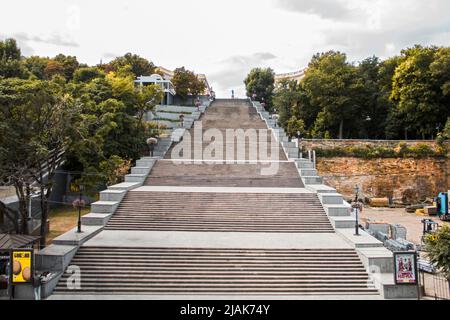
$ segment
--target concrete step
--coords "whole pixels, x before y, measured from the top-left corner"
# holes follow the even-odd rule
[[[314,163],[309,161],[310,160],[303,159],[305,160],[296,160],[296,162],[297,168],[302,169],[314,169]]]
[[[348,243],[353,247],[357,249],[365,248],[383,247],[383,243],[372,236],[363,230],[359,229],[359,235],[355,235],[355,228],[344,228],[340,229],[336,229],[336,233],[339,235]]]
[[[72,259],[75,255],[77,251],[77,246],[71,245],[60,245],[52,244],[40,250],[35,253],[35,265],[37,270],[44,271],[63,272],[67,267]]]
[[[106,213],[111,214],[115,212],[119,205],[119,202],[117,201],[98,201],[91,204],[91,208],[92,212],[99,213]]]
[[[246,231],[259,232],[333,232],[332,227],[322,207],[317,195],[312,193],[289,194],[251,193],[192,192],[160,192],[130,191],[122,201],[118,209],[106,226],[106,230],[152,230],[195,231],[235,231],[242,232]]]
[[[108,190],[126,190],[126,191],[134,189],[140,186],[142,184],[135,182],[122,182],[124,183],[115,184],[117,185],[108,186]]]
[[[127,190],[119,189],[118,190],[112,189],[106,189],[108,190],[101,191],[99,200],[102,201],[111,201],[120,202],[126,194]]]
[[[298,170],[301,176],[318,176],[318,173],[316,169],[300,169]]]
[[[319,176],[302,176],[301,178],[305,185],[318,184],[323,184],[323,178]]]
[[[150,171],[150,167],[132,167],[131,170],[131,174],[141,174],[148,175],[148,174]]]
[[[323,193],[318,195],[320,200],[322,204],[327,205],[342,205],[344,201],[343,200],[342,195],[338,193]]]
[[[154,164],[156,160],[157,159],[151,158],[142,158],[136,161],[136,167],[146,167],[151,168]]]
[[[83,225],[81,234],[77,232],[77,227],[76,227],[61,235],[52,240],[52,244],[54,245],[75,246],[79,247],[80,246],[95,236],[103,230],[103,226],[92,226]]]
[[[83,225],[96,226],[105,226],[113,214],[109,213],[90,213],[85,215],[84,215],[81,220]]]
[[[347,216],[331,216],[333,217],[329,217],[330,221],[334,228],[338,229],[341,228],[350,228],[355,227],[355,220],[353,217]]]
[[[143,183],[147,177],[147,174],[127,174],[129,175],[125,175],[125,182],[138,182]]]
[[[283,142],[282,144],[284,148],[289,149],[287,148],[291,149],[295,149],[296,152],[298,150],[295,142]]]
[[[339,204],[331,204],[327,205],[323,205],[325,211],[329,217],[346,216],[350,216],[350,206],[343,204],[339,205]]]
[[[357,252],[363,264],[367,270],[373,270],[377,272],[386,273],[394,273],[394,268],[393,253],[389,250],[383,247],[374,247],[372,248],[358,248]]]
[[[61,278],[55,290],[55,294],[95,294],[170,293],[193,295],[201,293],[212,293],[217,294],[230,293],[243,295],[256,294],[346,294],[378,295],[378,293],[365,270],[355,251],[351,249],[226,249],[204,248],[139,248],[93,247],[85,246],[80,248],[72,263],[78,265],[83,271],[80,289],[68,290],[66,283],[70,276],[66,274]]]
[[[310,185],[306,186],[307,189],[317,193],[337,193],[336,189],[335,189],[332,187],[322,184],[320,185]]]

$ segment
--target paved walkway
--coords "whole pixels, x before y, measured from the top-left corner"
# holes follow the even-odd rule
[[[311,234],[301,233],[263,233],[241,232],[182,232],[160,231],[143,231],[105,230],[89,241],[85,243],[85,246],[106,246],[129,247],[145,247],[200,248],[273,248],[279,249],[290,248],[307,249],[320,248],[324,249],[333,248],[350,248],[349,244],[343,240],[343,238],[334,233],[315,233]]]

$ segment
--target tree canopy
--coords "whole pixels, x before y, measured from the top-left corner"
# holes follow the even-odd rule
[[[174,70],[174,75],[171,80],[175,88],[177,95],[184,99],[186,99],[189,95],[196,96],[202,93],[205,89],[205,84],[199,79],[195,73],[189,70],[185,69],[185,67],[181,67]]]
[[[126,53],[124,56],[118,57],[109,63],[113,70],[117,72],[124,67],[129,66],[132,74],[136,77],[141,76],[148,76],[155,73],[155,65],[150,61],[138,55],[130,53]]]
[[[136,87],[134,83],[135,75],[153,73],[154,67],[152,63],[136,55],[128,54],[112,62],[113,67],[109,71],[102,66],[89,66],[79,63],[76,57],[59,54],[53,58],[33,56],[23,58],[14,40],[8,39],[0,43],[0,182],[13,185],[19,198],[19,210],[14,210],[0,203],[0,214],[10,220],[14,225],[17,233],[27,233],[27,223],[28,204],[32,185],[40,190],[42,222],[41,236],[45,245],[45,228],[48,211],[49,198],[53,190],[54,176],[57,168],[69,172],[78,184],[84,184],[87,194],[93,194],[110,183],[117,183],[129,169],[132,162],[140,157],[146,148],[146,138],[157,134],[143,119],[144,113],[152,109],[162,98],[162,90],[159,86]]]
[[[295,86],[282,81],[278,83],[273,96],[275,107],[280,113],[280,124],[287,129],[290,117],[302,120],[305,125],[306,137],[317,138],[425,139],[434,139],[443,131],[450,113],[450,48],[442,47],[428,47],[416,46],[402,51],[400,55],[382,61],[374,56],[357,63],[349,63],[344,53],[333,51],[317,54],[313,56],[303,79]],[[296,123],[293,118],[290,123]]]
[[[246,88],[247,96],[250,97],[256,93],[258,101],[265,101],[267,107],[270,108],[272,107],[272,99],[274,88],[274,81],[275,75],[274,71],[270,68],[253,68],[247,76],[244,81]]]

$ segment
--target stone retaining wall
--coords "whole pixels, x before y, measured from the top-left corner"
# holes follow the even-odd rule
[[[349,157],[337,157],[333,158],[317,158],[317,167],[319,174],[324,177],[325,183],[333,187],[340,193],[347,197],[353,197],[355,184],[358,184],[362,190],[363,196],[370,197],[385,197],[392,196],[398,200],[402,200],[406,203],[413,203],[418,201],[419,199],[427,197],[431,198],[436,196],[440,192],[447,191],[450,187],[450,162],[448,158],[425,158],[421,159],[403,158],[365,159]]]
[[[363,147],[368,146],[389,147],[393,148],[397,147],[400,143],[404,143],[408,146],[416,146],[420,144],[424,144],[428,145],[434,149],[437,147],[435,140],[372,140],[350,139],[303,139],[302,144],[303,148],[307,150],[309,149],[313,150],[315,148],[330,149],[338,147],[342,148],[347,147],[356,147],[354,146]],[[448,149],[450,149],[450,140],[446,140],[445,144]]]

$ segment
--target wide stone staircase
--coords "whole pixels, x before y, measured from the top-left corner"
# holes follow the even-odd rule
[[[160,192],[130,191],[121,203],[115,214],[106,225],[105,230],[156,230],[189,231],[258,232],[302,232],[306,233],[319,232],[334,232],[316,194],[312,193],[232,193],[210,192]]]
[[[373,295],[377,293],[354,249],[289,249],[244,249],[176,248],[97,247],[82,247],[71,262],[82,269],[81,289],[68,289],[66,283],[71,275],[64,275],[55,290],[56,294],[145,294],[183,294],[187,295],[198,294],[220,295],[225,294],[244,295],[253,294],[288,295],[321,294],[346,295]]]
[[[361,259],[357,246],[335,232],[338,227],[347,227],[352,222],[345,216],[350,211],[336,191],[322,184],[313,163],[307,159],[295,159],[296,150],[283,132],[273,130],[273,120],[263,115],[246,100],[231,99],[216,99],[201,117],[202,128],[198,129],[195,124],[173,143],[164,142],[158,158],[141,158],[123,183],[113,186],[101,193],[101,201],[93,205],[95,212],[85,216],[83,222],[93,228],[92,234],[64,236],[57,239],[59,245],[76,244],[72,261],[64,257],[61,263],[63,271],[69,264],[78,266],[81,271],[81,286],[76,289],[66,286],[71,274],[63,274],[56,286],[53,297],[69,299],[90,296],[101,298],[119,295],[124,298],[142,295],[149,299],[187,297],[191,298],[228,297],[244,299],[257,295],[267,299],[290,296],[294,299],[301,299],[307,296],[379,299],[380,295],[367,271],[366,261]],[[263,129],[262,139],[275,142],[279,147],[268,159],[258,156],[250,161],[239,162],[236,156],[226,160],[223,152],[223,163],[211,160],[202,153],[209,143],[196,136],[196,130],[202,134],[209,129],[215,129],[217,133],[224,133],[228,129]],[[200,149],[200,158],[194,152],[189,161],[173,161],[171,152],[191,135],[191,147]],[[272,175],[261,175],[263,167],[276,164],[278,169]],[[243,140],[244,150],[249,151],[253,146],[251,141]]]

